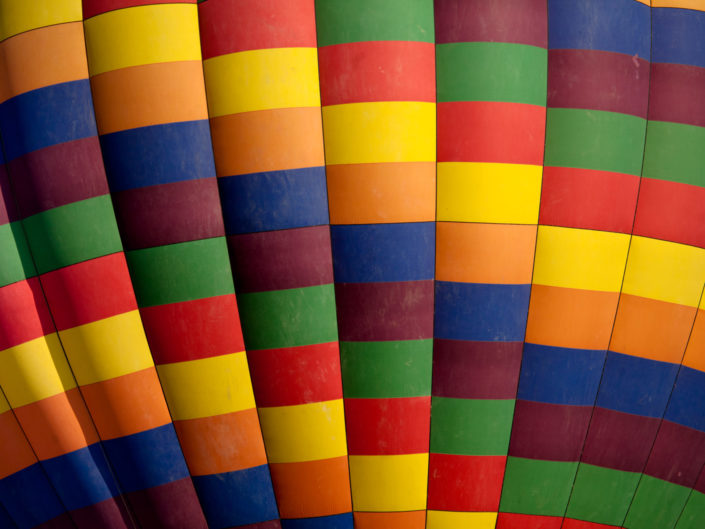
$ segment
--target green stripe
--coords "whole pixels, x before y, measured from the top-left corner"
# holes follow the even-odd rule
[[[514,400],[486,400],[433,397],[432,403],[431,441],[430,446],[433,453],[486,456],[507,454],[514,410]]]
[[[675,529],[702,529],[705,525],[705,494],[695,490],[693,490],[688,500],[681,516],[676,524]]]
[[[0,225],[0,287],[23,280],[27,278],[35,276],[36,272],[22,227],[19,221],[8,224]]]
[[[646,177],[705,187],[705,148],[705,128],[689,125],[665,122],[651,121],[648,124],[644,168],[644,176]]]
[[[332,284],[318,286],[263,292],[239,294],[238,299],[243,332],[247,349],[267,349],[333,342],[337,340],[337,326],[334,288]]]
[[[318,47],[344,43],[372,41],[418,41],[431,43],[435,42],[433,0],[315,0]]]
[[[570,494],[578,462],[560,462],[508,457],[500,507],[500,512],[507,512],[548,516],[563,516]]]
[[[455,43],[436,45],[437,67],[437,96],[439,102],[476,101],[511,102],[546,106],[547,70],[547,50],[532,46],[519,44],[475,42],[476,43]]]
[[[622,471],[581,463],[577,474],[572,496],[566,515],[572,518],[598,523],[620,526],[625,518],[628,508],[636,490],[640,474],[631,472]]]
[[[545,165],[610,171],[640,176],[642,162],[646,121],[641,118],[624,114],[592,110],[574,109],[552,109],[547,110],[547,120]]]
[[[193,300],[234,293],[232,277],[225,237],[214,238],[125,252],[139,306],[144,307]]]
[[[23,221],[39,274],[63,267],[121,251],[122,247],[110,196],[104,195],[54,208],[29,217]]]
[[[647,475],[643,475],[623,527],[630,529],[660,529],[666,527],[674,527],[690,493],[690,489],[682,486],[664,481]]]
[[[431,394],[431,377],[433,340],[422,340],[369,342],[340,342],[344,397],[349,398],[386,398],[428,396]]]

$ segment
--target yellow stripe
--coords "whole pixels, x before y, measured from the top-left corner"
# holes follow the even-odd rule
[[[136,65],[166,62],[201,60],[199,33],[196,4],[161,4],[135,7],[112,11],[88,19],[84,22],[89,69],[91,75]]]
[[[0,385],[11,405],[16,408],[64,392],[76,386],[57,335],[52,333],[0,352]]]
[[[536,224],[538,220],[542,173],[542,166],[494,163],[445,162],[438,164],[438,221],[445,221],[525,224]]]
[[[654,0],[651,4],[652,7],[660,7],[675,8],[688,9],[700,11],[705,11],[705,0]],[[649,2],[645,0],[635,0],[648,5],[649,5]]]
[[[694,307],[698,305],[705,280],[705,249],[698,248],[681,244],[642,237],[634,237],[631,246],[623,291],[626,293],[653,299]]]
[[[106,380],[148,368],[154,365],[141,322],[139,312],[136,310],[58,332],[79,386]]]
[[[301,462],[339,457],[347,455],[345,424],[342,399],[308,404],[289,406],[258,408],[269,463]]]
[[[543,285],[601,291],[616,292],[620,290],[629,243],[629,235],[616,233],[548,226],[539,226],[538,231],[533,283]]]
[[[323,116],[326,163],[330,165],[339,164],[393,162],[414,162],[435,161],[435,142],[436,120],[434,103],[412,102],[373,102],[336,105],[323,108]]]
[[[172,416],[174,420],[183,420],[207,417],[254,408],[255,404],[246,356],[244,352],[230,354],[202,359],[157,366],[158,371]]]
[[[427,514],[427,522],[426,529],[495,529],[497,518],[497,513],[489,512],[461,512],[439,511],[429,510]]]
[[[11,36],[40,27],[82,20],[82,0],[0,0],[0,41]]]
[[[210,117],[214,117],[244,112],[282,108],[320,106],[320,97],[316,48],[283,48],[247,51],[219,56],[204,61],[204,69]]]
[[[426,506],[427,486],[428,454],[412,454],[408,455],[363,456],[350,456],[349,460],[353,503],[354,510],[374,512],[424,510]]]
[[[11,409],[9,404],[7,400],[2,392],[0,392],[0,414],[10,410]]]

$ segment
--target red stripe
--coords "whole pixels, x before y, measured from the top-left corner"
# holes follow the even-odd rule
[[[705,248],[705,195],[705,188],[697,186],[674,182],[654,179],[644,178],[641,187],[635,223],[634,234]]]
[[[147,5],[160,4],[176,4],[181,3],[196,4],[198,0],[83,0],[83,15],[84,19],[106,12],[123,8]]]
[[[348,449],[350,455],[381,455],[427,453],[429,446],[430,420],[430,397],[414,397],[412,398],[363,399],[346,399],[345,403]]]
[[[562,529],[612,529],[620,526],[609,525],[578,520],[567,518],[565,518]]]
[[[563,518],[561,517],[531,515],[508,513],[499,513],[496,526],[496,529],[561,529]]]
[[[506,461],[506,456],[473,456],[438,454],[430,454],[429,477],[428,508],[434,510],[470,512],[494,512],[498,510]]]
[[[248,361],[257,405],[265,407],[294,405],[338,399],[342,398],[342,385],[338,342],[248,352]]]
[[[631,232],[640,180],[638,176],[595,170],[558,167],[544,167],[539,224],[625,233]]]
[[[435,82],[435,48],[433,43],[401,41],[374,41],[341,44],[322,47],[319,51],[319,63],[322,105],[378,101],[415,101],[436,102]]]
[[[437,104],[438,139],[437,150],[438,161],[510,163],[541,165],[543,160],[546,109],[539,106],[515,103],[483,102],[450,102]]]
[[[241,330],[238,324],[239,318],[235,295],[226,295],[151,307],[141,308],[140,313],[150,345],[155,363],[160,364],[192,360],[233,353],[245,350]]]
[[[0,288],[0,351],[48,334],[54,332],[54,327],[37,278],[29,278]]]
[[[311,0],[235,0],[228,2],[206,2],[199,5],[199,17],[202,52],[204,60],[219,55],[247,50],[292,47],[317,47],[314,4]]]
[[[66,329],[137,309],[137,305],[124,254],[119,252],[66,267],[43,275],[42,284],[58,330]]]

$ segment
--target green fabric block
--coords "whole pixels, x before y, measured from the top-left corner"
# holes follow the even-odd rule
[[[677,523],[674,529],[702,529],[705,525],[705,494],[695,490],[693,490]]]
[[[12,223],[0,225],[0,287],[20,281],[36,275],[36,272],[21,223],[18,221]]]
[[[674,527],[684,506],[688,499],[691,489],[643,474],[623,527],[630,529],[657,529]]]
[[[705,173],[702,169],[705,165],[705,150],[701,149],[705,142],[705,128],[691,125],[665,122],[650,121],[647,128],[646,145],[644,160],[644,173],[645,177],[705,187]]]

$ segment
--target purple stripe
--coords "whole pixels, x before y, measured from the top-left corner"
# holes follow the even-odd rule
[[[587,406],[572,406],[517,400],[509,450],[509,455],[519,457],[535,459],[561,461],[578,461],[588,427],[592,408]]]
[[[694,489],[704,494],[705,494],[705,468],[703,468],[694,487]]]
[[[688,427],[664,420],[661,425],[655,443],[645,470],[645,473],[654,477],[687,487],[693,487],[698,477],[698,472],[705,463],[705,433]]]
[[[576,108],[618,112],[646,118],[649,87],[649,65],[648,61],[623,54],[596,50],[567,50],[561,49],[548,51],[548,81],[547,106],[557,108]]]
[[[522,342],[484,342],[437,339],[434,342],[433,367],[433,396],[456,398],[495,399],[514,399],[516,395],[522,352]]]
[[[705,126],[705,99],[703,95],[705,91],[705,68],[676,64],[653,63],[651,67],[651,86],[649,106],[649,120],[666,121],[701,126]]]
[[[281,529],[281,524],[279,520],[272,520],[259,523],[242,526],[235,526],[228,529]]]
[[[63,514],[37,526],[33,529],[77,529],[76,525],[71,519],[67,513]]]
[[[646,463],[661,420],[656,418],[634,415],[598,407],[596,407],[593,416],[583,452],[582,462],[623,471],[642,472]]]
[[[343,283],[335,284],[336,302],[338,313],[339,339],[346,341],[375,341],[429,339],[433,336],[434,284],[433,280],[403,282]]]
[[[229,236],[228,243],[231,253],[238,292],[255,292],[306,287],[333,283],[330,230],[327,226],[321,226]]]
[[[53,208],[109,193],[98,137],[90,137],[50,146],[21,156],[8,163],[8,170],[14,186],[20,210],[25,217]]]
[[[203,239],[224,236],[224,230],[216,177],[182,181],[121,191],[113,194],[114,207],[125,249],[129,250]]]
[[[460,42],[506,42],[532,45],[547,48],[547,19],[546,0],[506,0],[500,1],[478,0],[435,0],[435,31],[437,44]]]
[[[6,169],[4,164],[0,164],[0,225],[6,224],[9,222],[13,222],[19,219],[12,193],[11,192],[9,180]]]
[[[103,528],[107,529],[112,528],[132,528],[134,525],[132,520],[123,501],[120,497],[116,497],[77,510],[71,511],[71,517],[79,528]]]
[[[208,529],[207,524],[192,482],[191,478],[186,478],[155,487],[127,494],[129,503],[133,510],[140,526],[145,528],[150,527],[169,528]]]

